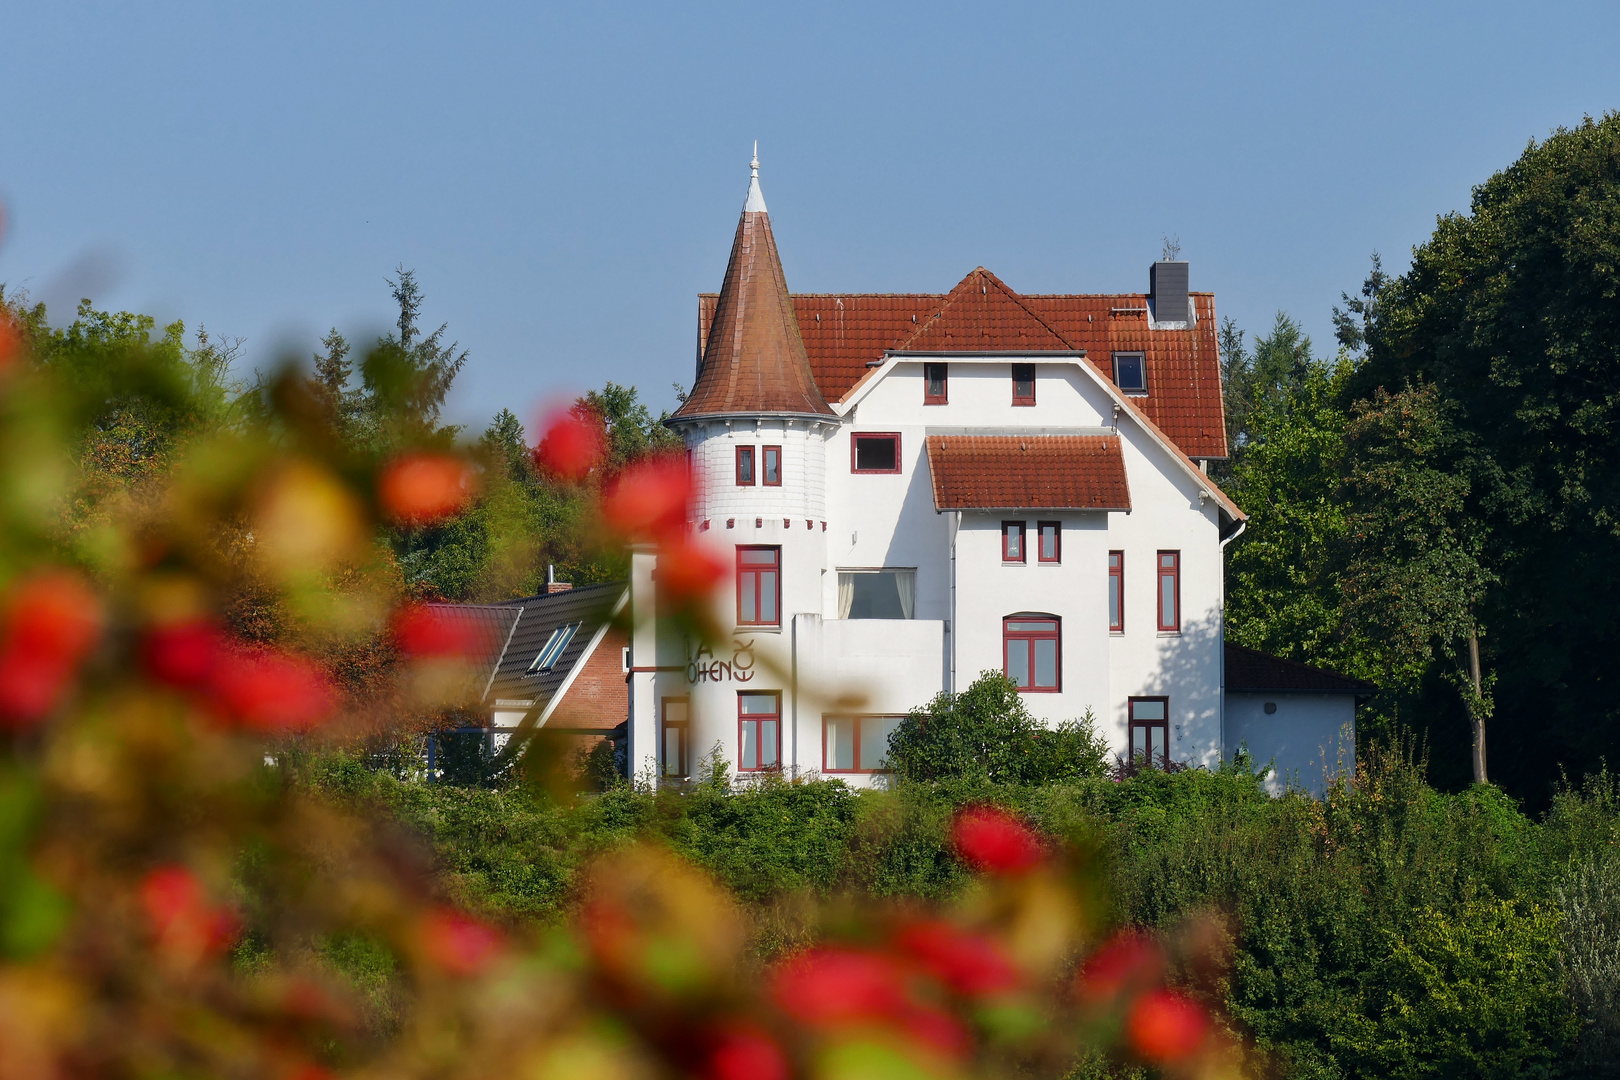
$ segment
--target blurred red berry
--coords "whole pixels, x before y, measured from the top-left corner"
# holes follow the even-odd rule
[[[472,497],[476,477],[470,465],[461,458],[446,454],[420,453],[401,456],[386,467],[378,482],[378,496],[385,513],[396,522],[412,526],[429,524],[459,512]]]
[[[401,652],[412,657],[464,657],[478,653],[485,643],[486,636],[470,620],[454,617],[445,610],[426,605],[414,604],[401,608],[394,616],[392,629],[395,641]]]
[[[892,959],[873,953],[840,948],[814,948],[795,955],[778,968],[773,981],[774,996],[781,1009],[799,1020],[816,1024],[832,1024],[898,1016],[906,1004],[904,973]]]
[[[1015,987],[1020,980],[1017,970],[998,945],[987,937],[966,932],[944,921],[930,920],[909,925],[897,935],[896,943],[900,950],[914,959],[923,968],[957,993],[967,997],[979,998],[1007,991]]]
[[[1132,1049],[1143,1058],[1153,1063],[1168,1064],[1184,1060],[1195,1052],[1202,1043],[1209,1028],[1209,1019],[1203,1008],[1186,997],[1169,990],[1157,989],[1142,995],[1133,1006],[1126,1020],[1125,1031]]]
[[[226,908],[208,903],[203,885],[191,871],[182,866],[170,865],[153,870],[144,877],[139,888],[140,898],[151,933],[160,951],[176,959],[192,962],[220,953],[235,940],[239,923]]]
[[[1041,861],[1043,852],[1039,839],[1033,831],[1008,811],[993,806],[975,806],[959,811],[954,822],[953,837],[958,855],[977,870],[1001,874],[1012,874],[1027,870]]]
[[[16,584],[7,600],[0,628],[0,727],[27,727],[43,719],[58,703],[86,654],[99,638],[103,618],[99,601],[82,577],[69,571],[54,569]]]
[[[1133,931],[1123,931],[1112,938],[1089,957],[1081,969],[1077,981],[1077,991],[1083,999],[1094,1002],[1114,998],[1125,992],[1137,992],[1158,981],[1163,972],[1164,960],[1162,950],[1152,939]]]
[[[602,511],[607,524],[626,538],[642,540],[671,538],[684,531],[688,502],[693,490],[685,461],[669,457],[643,460],[626,469],[610,487],[603,500]]]
[[[709,1056],[704,1074],[707,1080],[789,1080],[790,1070],[786,1056],[775,1040],[765,1032],[754,1027],[741,1027],[723,1032],[717,1037],[715,1047]]]
[[[542,422],[542,436],[534,453],[536,465],[542,470],[561,479],[573,482],[582,480],[603,461],[606,453],[606,438],[600,418],[593,413],[570,409],[556,411]]]
[[[957,1059],[966,1058],[972,1051],[972,1041],[967,1029],[955,1017],[940,1009],[915,1007],[905,1011],[898,1019],[899,1026],[914,1042],[942,1056]]]
[[[676,606],[703,599],[726,577],[732,567],[719,556],[678,535],[660,546],[657,557],[657,574],[658,596],[662,602]]]
[[[211,677],[226,647],[226,638],[222,629],[212,620],[199,619],[183,622],[154,626],[147,631],[142,641],[141,658],[146,671],[155,679],[173,686],[190,687],[201,685]]]
[[[502,938],[498,930],[481,921],[451,909],[440,909],[427,915],[421,924],[421,942],[428,959],[443,971],[456,976],[473,976],[486,969],[497,957],[502,947]]]
[[[221,660],[210,682],[215,704],[227,719],[247,729],[262,732],[303,731],[326,720],[336,707],[336,692],[322,670],[308,659],[280,651],[234,649]]]

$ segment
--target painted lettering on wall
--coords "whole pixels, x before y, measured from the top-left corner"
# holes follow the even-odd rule
[[[700,643],[694,653],[689,653],[686,675],[688,683],[735,681],[747,682],[753,679],[755,662],[753,638],[746,641],[734,640],[731,660],[720,660],[706,643]]]

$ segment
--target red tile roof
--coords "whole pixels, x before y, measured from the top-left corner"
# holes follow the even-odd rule
[[[707,342],[700,356],[698,373],[690,394],[672,416],[679,419],[740,413],[833,414],[814,380],[766,211],[742,212],[722,287],[702,339]]]
[[[867,371],[869,362],[882,360],[887,351],[1081,351],[1111,381],[1113,352],[1143,352],[1149,393],[1131,400],[1185,455],[1196,458],[1227,456],[1214,299],[1212,293],[1192,293],[1198,321],[1189,330],[1149,329],[1146,294],[1068,295],[1017,294],[983,268],[973,272],[949,294],[797,294],[791,300],[816,384],[827,400],[842,400]],[[699,298],[699,357],[715,311],[716,296],[706,293]],[[984,299],[974,306],[971,292],[982,286]]]
[[[977,509],[1087,509],[1130,510],[1131,503],[1119,436],[934,436],[929,436],[926,443],[936,510]]]

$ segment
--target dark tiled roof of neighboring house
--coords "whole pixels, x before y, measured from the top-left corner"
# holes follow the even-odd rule
[[[1120,440],[1117,436],[959,436],[931,435],[926,442],[936,510],[979,509],[1083,509],[1130,510],[1131,504]]]
[[[1300,692],[1353,694],[1366,697],[1376,692],[1377,687],[1370,682],[1345,676],[1307,664],[1277,657],[1227,641],[1225,645],[1225,685],[1228,692]]]
[[[829,401],[841,401],[888,351],[963,352],[1086,352],[1086,359],[1111,382],[1114,352],[1142,352],[1148,393],[1130,399],[1186,456],[1219,458],[1227,456],[1214,295],[1191,293],[1196,322],[1185,329],[1152,329],[1149,320],[1149,297],[1142,293],[1066,295],[1018,294],[985,269],[977,268],[947,294],[797,294],[791,298],[807,360],[822,395]],[[716,294],[699,296],[699,361],[716,312]]]
[[[433,605],[434,609],[452,618],[476,621],[486,640],[499,636],[499,646],[474,659],[484,681],[483,702],[491,705],[498,701],[549,702],[578,664],[603,626],[608,623],[626,587],[623,583],[609,583],[493,604],[477,605],[447,604]],[[567,644],[544,670],[533,670],[534,663],[555,632],[573,625],[574,629]]]

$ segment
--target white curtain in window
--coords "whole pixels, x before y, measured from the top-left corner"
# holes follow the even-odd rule
[[[855,586],[853,573],[839,573],[838,578],[838,619],[849,619],[853,603]]]
[[[915,579],[915,572],[907,570],[893,572],[902,610],[902,618],[910,620],[914,617]]]

